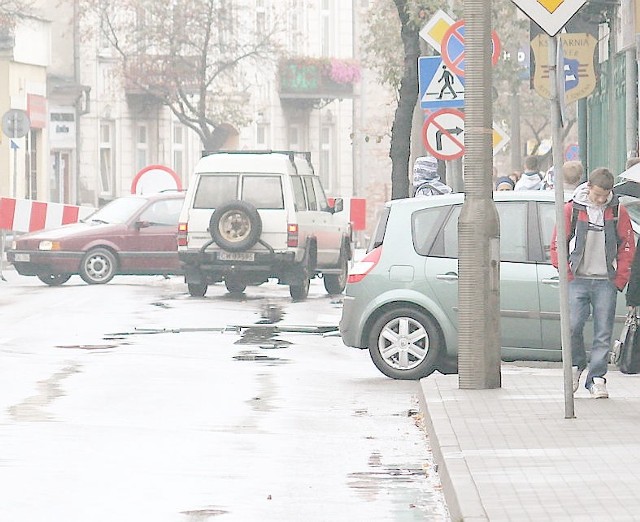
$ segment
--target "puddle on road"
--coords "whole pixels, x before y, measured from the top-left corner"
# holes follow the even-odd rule
[[[93,344],[89,345],[56,345],[55,348],[70,349],[94,350],[106,350],[118,347],[118,344]]]
[[[233,344],[245,345],[248,344],[253,345],[257,345],[264,349],[285,348],[292,344],[292,343],[276,336],[276,327],[266,327],[262,326],[260,327],[252,328],[250,327],[242,331],[241,338]]]
[[[243,351],[236,355],[232,358],[239,361],[250,361],[255,362],[266,363],[269,365],[275,365],[286,364],[290,362],[289,360],[271,356],[267,355],[257,354],[251,351]]]
[[[61,385],[62,381],[74,374],[80,372],[80,365],[74,363],[64,368],[47,379],[37,382],[37,395],[29,397],[22,402],[8,408],[9,415],[17,422],[29,422],[50,421],[55,418],[44,410],[52,404],[55,399],[64,395]]]
[[[185,515],[187,518],[187,522],[204,522],[208,520],[212,517],[228,514],[228,511],[222,509],[211,507],[213,508],[208,508],[193,510],[183,511],[179,514]]]
[[[268,327],[262,326],[254,328],[250,327],[242,331],[241,338],[234,343],[237,345],[256,345],[262,350],[268,350],[283,349],[289,347],[292,343],[276,336],[276,327]],[[288,360],[270,355],[260,354],[253,350],[244,350],[232,357],[236,360],[241,361],[251,361],[274,364],[281,364],[288,363]]]

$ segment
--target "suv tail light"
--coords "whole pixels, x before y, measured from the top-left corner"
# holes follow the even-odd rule
[[[287,224],[287,247],[298,247],[298,224]]]
[[[350,283],[356,283],[361,281],[377,264],[380,258],[382,250],[382,246],[379,246],[370,252],[361,260],[353,265],[349,270],[347,282]]]
[[[177,240],[177,244],[179,247],[182,246],[188,246],[187,239],[188,227],[187,223],[179,223],[178,226]]]

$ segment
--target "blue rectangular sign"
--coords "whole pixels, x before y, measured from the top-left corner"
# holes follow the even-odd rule
[[[464,107],[464,79],[451,72],[443,62],[440,56],[434,56],[432,57],[419,57],[418,65],[420,105],[422,109],[460,108]]]

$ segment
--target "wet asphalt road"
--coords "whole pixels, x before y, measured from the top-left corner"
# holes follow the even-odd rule
[[[375,369],[366,352],[346,348],[335,333],[318,333],[338,324],[342,298],[326,296],[321,282],[313,280],[309,300],[292,304],[286,287],[270,284],[249,288],[243,296],[231,296],[222,285],[211,286],[205,299],[189,298],[180,278],[119,277],[105,286],[88,286],[76,277],[57,289],[6,269],[0,286],[0,520],[23,521],[317,521],[388,521],[449,520],[418,408],[418,383],[388,380]],[[282,319],[272,325],[265,320],[270,315],[282,310]]]

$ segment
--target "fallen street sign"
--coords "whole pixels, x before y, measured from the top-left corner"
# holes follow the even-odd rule
[[[586,2],[586,0],[512,0],[512,2],[532,20],[537,24],[550,36],[555,36],[577,12]]]

